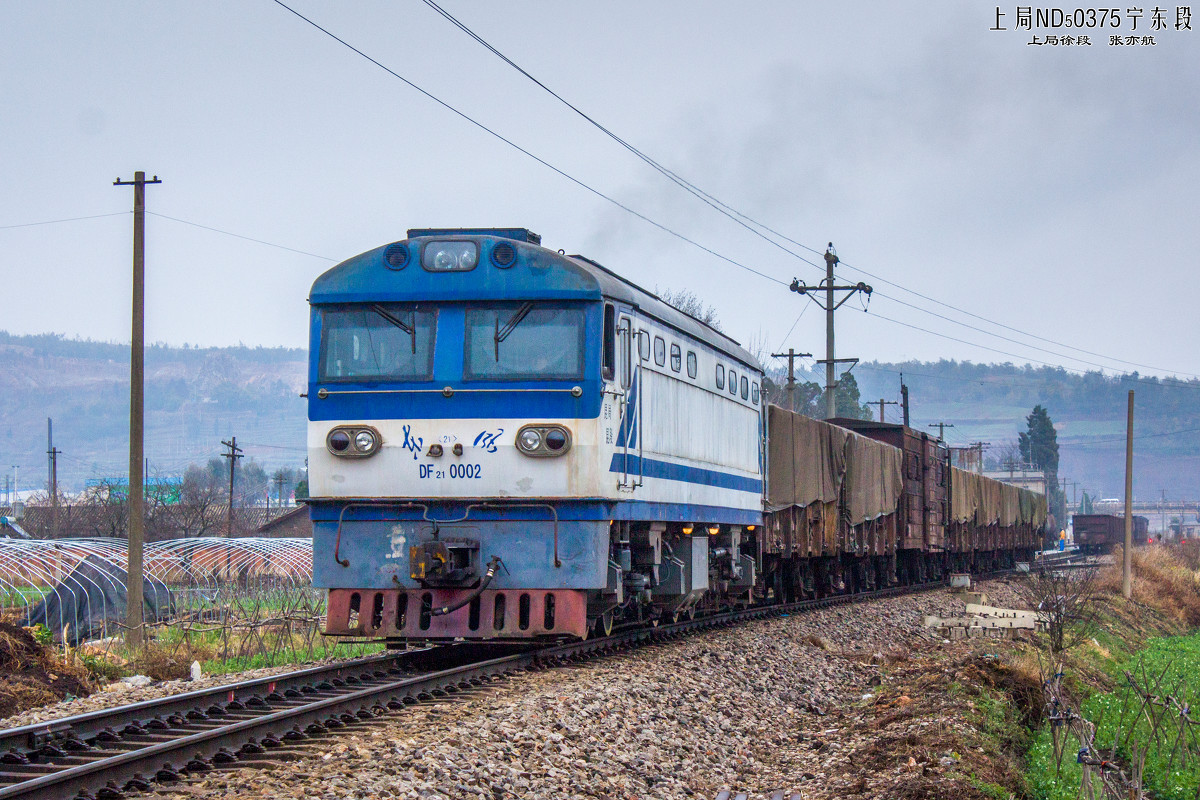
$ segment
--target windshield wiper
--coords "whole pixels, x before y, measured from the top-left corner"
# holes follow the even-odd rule
[[[416,354],[415,310],[411,312],[413,322],[410,324],[406,323],[379,304],[374,304],[370,308],[389,323],[407,333],[410,337],[411,341],[412,353]]]
[[[533,302],[525,302],[522,306],[521,305],[501,328],[500,324],[498,311],[495,320],[494,344],[495,346],[495,360],[499,362],[499,344],[506,339],[527,315],[533,307]]]

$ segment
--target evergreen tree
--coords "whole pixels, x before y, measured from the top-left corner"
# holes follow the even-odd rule
[[[1021,455],[1025,461],[1037,469],[1056,474],[1059,463],[1059,453],[1055,428],[1046,409],[1040,405],[1036,405],[1027,419],[1027,431],[1019,434],[1018,443]]]
[[[840,417],[871,420],[872,418],[871,408],[861,403],[860,398],[860,392],[857,382],[852,373],[848,372],[839,377],[835,391],[835,406],[836,416]]]
[[[1061,489],[1058,483],[1057,469],[1059,464],[1059,454],[1056,431],[1046,409],[1038,404],[1027,417],[1027,430],[1018,435],[1018,445],[1022,458],[1036,469],[1044,471],[1047,484],[1047,498],[1049,509],[1054,516],[1058,527],[1064,527],[1066,523],[1065,493]]]

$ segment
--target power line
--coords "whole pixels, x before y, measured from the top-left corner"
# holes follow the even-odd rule
[[[1030,344],[999,334],[981,328],[915,305],[886,294],[876,291],[875,294],[892,301],[949,322],[1017,345],[1023,347],[1063,358],[1071,361],[1096,367],[1101,370],[1114,368],[1107,365]],[[1131,362],[1127,362],[1101,355],[1099,357],[1136,366],[1146,366]],[[1177,374],[1200,379],[1200,375],[1181,372]],[[1064,345],[1059,345],[1071,349],[1077,349]],[[1146,367],[1152,369],[1158,368]]]
[[[1087,375],[1087,371],[1024,356],[937,332],[885,316],[875,312],[870,316],[898,325],[953,341],[1015,358],[1081,375]],[[1121,376],[1125,380],[1158,386],[1200,389],[1200,382],[1192,381],[1184,381],[1168,378],[1153,380]]]
[[[1077,442],[1073,442],[1065,440],[1060,444],[1064,447],[1087,447],[1107,444],[1122,443],[1126,441],[1126,436],[1121,436],[1108,439],[1094,439]],[[1152,438],[1158,438],[1166,436],[1175,436],[1180,434],[1200,432],[1200,428],[1193,428],[1189,429],[1183,429],[1151,434],[1143,434],[1132,436],[1133,440]]]
[[[816,255],[822,255],[820,251],[790,237],[745,214],[710,194],[663,165],[582,110],[512,60],[433,0],[422,0],[426,5],[486,49],[600,131],[672,182],[766,242],[814,268],[821,269],[820,265],[806,258],[762,233],[766,231],[781,239]],[[856,266],[846,264],[850,268],[925,300],[993,325],[1070,350],[1122,364],[1165,372],[1170,370],[1108,356],[1026,332],[936,299]],[[1113,369],[1100,364],[1042,348],[964,323],[933,311],[881,293],[881,296],[952,323],[1025,347],[1105,369]],[[1190,377],[1200,377],[1190,373],[1175,372]]]
[[[131,211],[121,211],[102,214],[50,220],[26,223],[14,224],[0,226],[0,230],[21,228],[39,226],[78,221],[125,215],[131,213]]]
[[[336,262],[339,260],[332,258],[267,241],[243,235],[179,218],[148,211],[147,213],[157,217],[198,228],[240,239],[288,251],[294,253],[308,256],[331,262]]]
[[[424,89],[279,0],[272,0],[278,5],[350,50],[404,83],[408,86],[452,113],[590,193],[655,227],[729,264],[778,284],[787,286],[785,282],[720,253],[672,229],[593,187],[540,157]]]

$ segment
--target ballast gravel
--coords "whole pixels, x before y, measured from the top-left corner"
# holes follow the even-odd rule
[[[410,708],[310,746],[295,760],[271,762],[261,768],[203,774],[184,785],[156,790],[171,800],[187,798],[482,798],[611,798],[712,798],[723,788],[763,797],[780,788],[810,798],[843,796],[825,780],[844,771],[852,743],[845,736],[851,713],[869,703],[888,654],[965,646],[934,637],[922,626],[922,615],[963,613],[962,599],[944,590],[813,611],[711,632],[567,668],[525,673],[455,700]],[[1019,605],[1014,591],[1001,581],[985,585],[995,605]]]
[[[23,712],[0,720],[0,729],[8,729],[149,700],[153,700],[184,693],[297,670],[295,665],[264,668],[203,678],[199,681],[183,680],[164,681],[144,686],[135,686],[120,682],[112,682],[90,696],[71,699]]]

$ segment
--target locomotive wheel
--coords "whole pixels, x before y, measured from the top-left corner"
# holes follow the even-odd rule
[[[611,634],[613,626],[613,615],[611,611],[603,614],[596,619],[594,627],[596,635],[600,637],[606,637]]]

